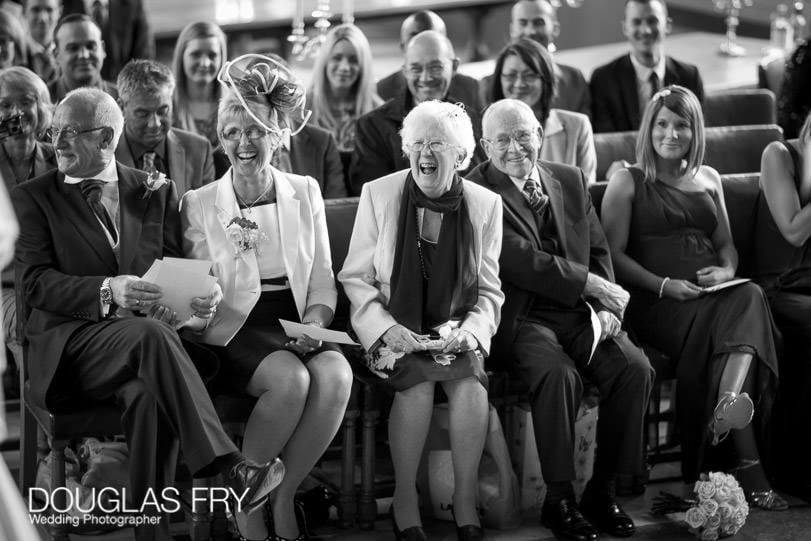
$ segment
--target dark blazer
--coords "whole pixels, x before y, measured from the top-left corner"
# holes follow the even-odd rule
[[[593,73],[590,81],[592,108],[592,124],[594,132],[634,131],[638,129],[642,114],[640,110],[636,78],[636,74],[630,58],[630,54],[626,54],[605,65],[598,67]],[[675,60],[667,55],[664,85],[678,84],[692,90],[702,103],[704,98],[703,82],[696,66]]]
[[[572,166],[539,160],[538,167],[544,192],[548,194],[563,256],[552,255],[542,250],[540,234],[533,212],[510,178],[487,161],[477,167],[465,177],[501,195],[504,207],[503,242],[499,263],[502,286],[506,299],[502,309],[501,325],[494,340],[493,353],[497,359],[510,352],[519,326],[531,308],[538,302],[548,302],[550,306],[574,308],[580,299],[589,271],[614,282],[614,275],[608,245],[595,211],[581,170]],[[594,306],[596,312],[603,307]]]
[[[409,92],[406,90],[396,98],[389,100],[379,107],[358,118],[356,129],[355,147],[350,168],[350,195],[356,196],[360,194],[363,184],[394,172],[410,167],[409,160],[403,153],[401,138],[399,134],[403,120],[413,106],[413,100]],[[479,143],[481,136],[481,118],[478,111],[468,109],[466,111],[471,118],[476,146],[471,162],[470,168],[486,159]],[[460,101],[450,95],[444,100],[454,103]]]
[[[116,259],[102,228],[82,196],[79,186],[66,184],[62,173],[55,170],[17,186],[11,194],[21,227],[15,257],[18,281],[32,310],[26,324],[26,335],[29,341],[30,377],[33,400],[45,406],[46,394],[52,382],[68,339],[80,327],[87,323],[101,321],[100,288],[103,278],[122,274],[143,275],[156,258],[182,256],[177,193],[172,182],[144,198],[145,173],[117,164],[120,203],[120,264]]]
[[[179,195],[183,194],[189,190],[198,188],[215,180],[214,171],[213,151],[207,138],[198,135],[178,128],[170,128],[166,138],[166,148],[169,170],[168,177],[174,181]],[[125,131],[120,138],[115,154],[117,162],[130,167],[136,167],[135,159],[131,151]]]
[[[347,189],[340,154],[333,136],[329,131],[316,126],[307,125],[301,132],[291,138],[290,151],[290,159],[294,174],[313,177],[319,184],[324,198],[338,198],[347,196]]]
[[[554,96],[550,105],[550,109],[554,108],[591,115],[591,99],[588,85],[582,72],[577,68],[563,64],[555,63],[556,88]],[[480,79],[480,94],[483,106],[492,103],[491,87],[493,78],[492,74]]]
[[[480,112],[483,104],[480,100],[479,93],[479,81],[472,77],[460,73],[456,73],[451,80],[451,83],[448,90],[448,94],[457,97],[466,107]],[[377,82],[377,93],[384,100],[388,100],[396,97],[407,88],[407,83],[402,71],[398,70]]]
[[[145,12],[142,0],[111,0],[109,4],[109,10],[106,28],[102,29],[102,36],[105,43],[106,57],[101,72],[103,78],[114,82],[119,72],[130,59],[155,58],[155,42]],[[84,0],[63,0],[63,13],[85,13]]]

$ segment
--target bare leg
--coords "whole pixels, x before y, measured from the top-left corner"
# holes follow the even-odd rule
[[[735,352],[727,354],[723,360],[724,364],[717,392],[717,402],[710,421],[710,429],[713,434],[712,445],[717,445],[731,429],[741,429],[748,425],[752,417],[753,411],[753,402],[747,395],[739,396],[741,392],[749,374],[753,356],[748,353]]]
[[[428,432],[433,411],[433,401],[435,385],[433,382],[425,382],[396,393],[389,417],[389,441],[395,476],[395,488],[392,506],[398,527],[402,530],[414,526],[421,526],[416,487],[417,472]]]
[[[295,520],[294,507],[294,499],[297,488],[310,472],[340,428],[350,395],[353,376],[351,368],[342,354],[334,351],[326,351],[312,358],[305,366],[310,375],[310,385],[304,411],[298,424],[283,452],[286,473],[283,481],[276,490],[272,506],[275,532],[279,536],[288,539],[295,539],[300,533]]]
[[[443,382],[443,387],[449,399],[449,429],[454,475],[454,483],[453,506],[455,520],[458,526],[471,525],[480,525],[476,507],[478,492],[478,470],[486,437],[489,418],[487,392],[475,377],[459,380]]]
[[[246,388],[247,393],[258,398],[257,402],[248,420],[244,434],[242,450],[244,456],[258,463],[264,463],[278,456],[298,425],[304,409],[310,382],[309,373],[301,362],[291,351],[276,351],[265,358],[253,374]],[[261,512],[256,512],[250,515],[237,513],[237,522],[241,533],[248,539],[263,539],[269,534]]]
[[[745,380],[750,368],[753,356],[748,353],[734,352],[727,354],[724,367],[719,384],[718,391],[718,399],[719,401],[726,392],[732,392],[736,394],[740,394]]]

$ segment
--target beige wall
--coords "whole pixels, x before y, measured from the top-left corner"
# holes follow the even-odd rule
[[[793,4],[793,0],[754,0],[752,6],[745,7],[742,9],[739,17],[743,20],[759,23],[766,24],[770,21],[770,14],[776,10],[776,6],[780,3],[787,4],[791,11]],[[720,18],[720,12],[714,8],[714,3],[709,0],[668,0],[669,5],[686,8],[705,13],[718,13]],[[805,10],[806,14],[808,14],[808,9]],[[810,2],[805,2],[806,6]]]

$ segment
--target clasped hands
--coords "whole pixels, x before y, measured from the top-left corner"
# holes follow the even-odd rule
[[[384,333],[381,338],[388,349],[395,353],[411,353],[417,351],[425,351],[429,348],[426,343],[430,340],[430,336],[414,333],[401,324],[395,324]],[[442,353],[456,353],[478,349],[478,341],[469,331],[454,327],[443,339]]]
[[[735,270],[729,267],[713,266],[707,266],[696,271],[696,280],[697,284],[687,280],[675,279],[669,279],[665,284],[662,291],[662,296],[676,300],[683,301],[695,299],[704,294],[703,288],[713,286],[730,280],[734,278]]]
[[[110,283],[112,293],[113,303],[124,309],[145,313],[148,317],[162,321],[176,328],[186,325],[189,321],[177,322],[177,314],[167,306],[161,304],[162,292],[159,286],[132,275],[122,275],[111,278]],[[216,282],[209,295],[202,297],[195,297],[191,304],[192,315],[202,320],[209,320],[216,312],[217,307],[223,297],[222,289]]]

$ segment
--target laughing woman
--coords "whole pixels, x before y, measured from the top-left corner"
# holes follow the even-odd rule
[[[270,166],[271,157],[291,123],[290,115],[297,112],[304,94],[303,88],[272,60],[253,55],[254,62],[244,71],[233,69],[230,85],[218,108],[218,134],[232,166],[217,182],[187,193],[181,202],[186,256],[213,261],[213,271],[223,289],[224,297],[215,315],[201,332],[203,342],[219,347],[222,370],[234,388],[258,399],[246,426],[242,450],[246,457],[264,462],[283,454],[287,472],[270,505],[271,528],[264,523],[261,512],[246,516],[237,513],[237,526],[244,539],[305,539],[294,518],[294,493],[338,431],[349,397],[353,373],[338,347],[305,337],[289,341],[278,321],[282,318],[321,328],[331,324],[337,296],[332,270],[324,206],[318,183],[313,178],[284,173]]]

